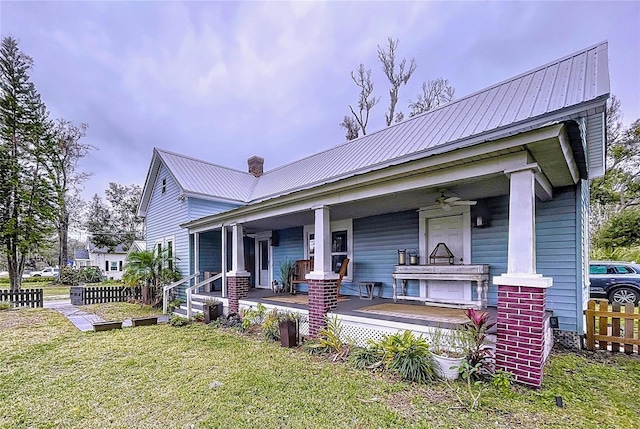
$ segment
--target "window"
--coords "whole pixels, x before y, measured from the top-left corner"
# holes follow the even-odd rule
[[[166,178],[163,178],[162,181],[161,193],[164,194],[166,191]]]
[[[168,240],[167,242],[166,240],[167,258],[167,264],[169,269],[172,270],[173,268],[173,242],[172,240]]]
[[[174,250],[175,250],[173,245],[174,241],[174,237],[170,236],[160,240],[157,240],[155,244],[156,254],[163,257],[166,262],[167,268],[172,269],[174,268]]]
[[[616,271],[620,274],[635,274],[635,273],[631,267],[623,266],[616,266]]]
[[[332,269],[335,273],[339,273],[343,260],[346,258],[350,259],[351,261],[347,268],[346,280],[352,280],[353,254],[353,238],[352,219],[347,220],[331,222],[331,265]],[[313,261],[315,252],[315,245],[316,241],[313,225],[308,225],[304,227],[305,246],[305,257]]]
[[[591,265],[590,268],[590,274],[606,274],[607,272],[607,270],[606,266],[602,265]]]
[[[113,271],[118,271],[118,262],[116,261],[111,261],[110,264],[110,270]]]

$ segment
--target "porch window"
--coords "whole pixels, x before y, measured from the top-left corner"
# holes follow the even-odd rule
[[[343,260],[347,258],[351,260],[346,273],[345,278],[350,281],[352,277],[353,257],[353,242],[352,219],[331,222],[331,266],[334,273],[339,273]],[[308,225],[304,227],[305,246],[305,258],[310,259],[313,263],[314,257],[316,240],[313,225]]]
[[[118,262],[116,261],[111,261],[110,264],[110,270],[113,271],[118,271]]]

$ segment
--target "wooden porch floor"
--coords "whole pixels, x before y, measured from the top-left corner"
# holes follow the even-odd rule
[[[392,299],[386,298],[361,299],[358,295],[341,295],[336,308],[332,313],[354,317],[422,326],[427,326],[447,328],[467,322],[464,311],[426,305],[416,301],[406,301],[398,300],[395,305]],[[286,293],[274,293],[269,289],[261,289],[251,288],[248,296],[241,301],[251,301],[299,310],[307,310],[306,293],[300,293],[293,295]],[[489,307],[483,311],[489,312],[490,323],[496,321],[497,311],[495,307]],[[203,293],[197,294],[202,296],[221,297],[221,291],[217,291],[210,293]],[[385,308],[376,309],[366,308],[383,304]],[[495,326],[490,333],[495,333]]]

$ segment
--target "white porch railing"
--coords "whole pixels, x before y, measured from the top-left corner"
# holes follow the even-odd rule
[[[210,283],[218,279],[221,279],[224,274],[220,273],[212,277],[206,279],[201,282],[189,287],[186,289],[187,301],[187,318],[191,319],[192,315],[192,292],[196,290],[201,287],[205,286]]]
[[[201,274],[198,272],[186,278],[184,278],[163,287],[163,314],[167,314],[169,291],[174,288],[184,283],[193,279]]]

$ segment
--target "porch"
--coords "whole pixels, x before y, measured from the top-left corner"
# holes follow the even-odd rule
[[[399,301],[395,304],[393,299],[374,297],[370,300],[351,295],[339,296],[336,308],[327,314],[328,318],[337,317],[343,328],[343,342],[350,338],[360,346],[365,346],[368,339],[378,340],[384,335],[408,330],[417,335],[431,336],[436,328],[451,329],[469,322],[462,308],[449,308],[430,306],[414,301]],[[239,300],[240,308],[255,308],[259,303],[265,306],[267,310],[276,309],[280,311],[294,312],[300,315],[300,336],[309,336],[308,309],[308,296],[305,292],[294,295],[287,293],[275,293],[268,289],[251,288],[246,298]],[[229,314],[228,299],[222,297],[221,291],[193,293],[192,298],[192,310],[196,312],[200,311],[205,300],[214,298],[222,302],[225,308],[225,314]],[[484,310],[489,313],[490,322],[496,322],[497,312],[496,307],[489,307]],[[494,326],[490,332],[491,349],[495,347],[495,336],[496,330]],[[186,317],[186,304],[175,312]]]

